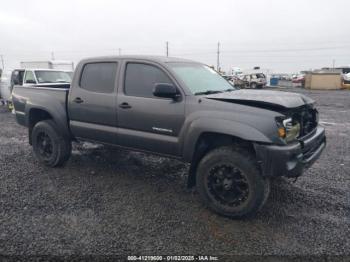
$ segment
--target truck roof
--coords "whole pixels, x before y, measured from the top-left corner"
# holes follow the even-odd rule
[[[87,62],[105,60],[112,60],[117,59],[115,60],[122,59],[138,59],[151,61],[161,63],[177,62],[192,63],[197,63],[198,65],[198,62],[192,60],[181,58],[170,57],[162,56],[139,55],[138,55],[124,55],[120,56],[110,56],[92,57],[81,60],[81,62]]]

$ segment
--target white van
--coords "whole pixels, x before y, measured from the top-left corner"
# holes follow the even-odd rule
[[[11,77],[12,71],[4,71],[1,76],[0,79],[0,103],[8,105],[10,110],[12,109],[12,99],[11,95],[12,91],[11,84]]]

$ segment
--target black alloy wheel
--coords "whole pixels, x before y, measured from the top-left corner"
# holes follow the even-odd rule
[[[220,202],[221,205],[226,205],[230,207],[242,205],[248,198],[249,194],[249,184],[247,179],[244,173],[236,167],[232,165],[219,164],[210,169],[210,174],[207,178],[207,189],[211,196],[214,200]]]
[[[233,218],[241,218],[253,215],[259,211],[265,203],[269,195],[270,189],[270,180],[262,175],[258,167],[254,154],[238,146],[228,145],[215,148],[208,152],[199,162],[196,172],[196,186],[199,194],[204,204],[216,213]]]
[[[59,129],[54,121],[50,120],[44,120],[35,124],[31,133],[32,143],[33,149],[35,154],[39,161],[47,166],[51,167],[62,166],[69,158],[72,150],[71,143],[70,139],[66,138],[61,134]]]
[[[50,159],[53,153],[53,145],[52,140],[48,134],[44,132],[40,132],[38,135],[37,139],[37,143],[39,152],[43,159],[47,160]]]

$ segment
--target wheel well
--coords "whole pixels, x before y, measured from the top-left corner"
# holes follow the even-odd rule
[[[201,134],[197,141],[194,153],[192,159],[190,168],[189,173],[188,182],[187,180],[188,187],[193,187],[196,183],[196,171],[198,164],[205,154],[215,148],[222,146],[229,145],[236,146],[242,148],[251,153],[255,154],[255,150],[253,145],[251,141],[247,141],[237,137],[218,133],[213,133],[210,132]]]
[[[52,117],[47,111],[40,109],[31,109],[29,113],[28,132],[29,130],[29,144],[32,144],[31,136],[33,128],[38,122],[49,119],[52,119]]]

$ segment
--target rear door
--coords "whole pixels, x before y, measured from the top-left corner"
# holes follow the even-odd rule
[[[70,90],[68,108],[71,130],[75,137],[90,140],[114,144],[116,141],[116,129],[117,113],[115,109],[116,105],[116,82],[118,71],[118,61],[97,61],[93,61],[85,64],[77,69],[77,74],[73,80],[73,85]]]
[[[156,83],[169,83],[176,86],[174,81],[164,68],[157,64],[149,62],[135,61],[124,61],[123,68],[123,77],[119,80],[119,85],[117,101],[118,123],[118,143],[124,146],[171,155],[180,155],[180,146],[178,140],[179,134],[184,122],[185,104],[185,97],[180,88],[177,89],[182,96],[176,100],[165,98],[161,98],[153,96],[153,90]]]

